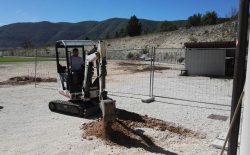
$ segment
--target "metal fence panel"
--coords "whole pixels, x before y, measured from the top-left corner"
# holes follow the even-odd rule
[[[150,96],[152,92],[155,97],[159,97],[196,102],[205,103],[219,104],[223,105],[227,104],[231,101],[232,83],[232,79],[220,78],[214,78],[202,76],[181,76],[181,72],[186,69],[185,64],[185,49],[161,48],[156,48],[154,53],[153,49],[125,49],[107,50],[107,73],[108,73],[107,77],[106,88],[109,93]],[[36,72],[36,77],[56,77],[56,61],[37,61]],[[38,86],[45,87],[46,83],[38,83]],[[31,76],[35,74],[35,72],[30,70],[29,73]],[[151,73],[151,63],[154,71],[155,72]],[[150,79],[154,77],[152,81]]]
[[[163,65],[169,68],[164,71],[158,72],[160,71],[155,70],[155,75],[154,79],[155,83],[154,88],[154,95],[157,97],[164,97],[168,98],[181,100],[194,101],[206,103],[227,104],[231,102],[232,83],[232,79],[220,78],[214,78],[202,76],[181,76],[181,72],[186,69],[185,64],[185,49],[176,49],[176,50],[165,48],[167,49],[156,49],[156,53],[158,53],[158,56],[162,56],[163,58],[160,57],[155,59],[155,65]],[[159,61],[163,59],[165,61]],[[192,61],[198,61],[197,59]],[[198,67],[200,66],[195,66]]]
[[[135,95],[144,95],[148,96],[150,92],[150,74],[152,62],[152,49],[123,49],[119,50],[108,50],[107,54],[108,62],[107,90],[112,93],[128,94]]]

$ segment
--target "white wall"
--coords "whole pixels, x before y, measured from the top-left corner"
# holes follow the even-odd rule
[[[225,64],[226,50],[208,50],[190,49],[192,50],[187,50],[185,54],[185,66],[187,71],[188,69],[188,74],[190,75],[209,76],[225,76]]]
[[[243,112],[242,127],[241,138],[240,151],[240,155],[249,155],[250,150],[249,145],[250,147],[250,61],[248,61],[247,64],[247,72],[245,86],[245,93],[243,103],[244,108]],[[250,50],[248,49],[248,60],[250,60]],[[250,46],[250,39],[249,41],[249,45],[248,48]]]

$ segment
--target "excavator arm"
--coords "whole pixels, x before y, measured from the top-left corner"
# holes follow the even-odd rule
[[[107,63],[106,58],[106,49],[105,42],[99,40],[98,45],[96,52],[92,52],[91,54],[86,56],[85,67],[85,72],[84,85],[83,87],[85,88],[89,86],[87,86],[88,80],[88,76],[90,76],[88,71],[90,63],[92,63],[97,60],[98,63],[97,64],[99,71],[98,70],[99,88],[99,101],[100,101],[99,105],[102,112],[103,121],[105,129],[107,126],[108,128],[108,123],[113,121],[115,117],[115,101],[107,97],[106,90],[105,92],[106,82],[107,71],[106,66]]]

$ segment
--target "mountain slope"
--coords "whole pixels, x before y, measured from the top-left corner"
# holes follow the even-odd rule
[[[30,42],[36,46],[42,46],[48,44],[54,44],[55,41],[65,39],[84,39],[87,37],[91,39],[99,39],[104,38],[108,35],[110,36],[114,36],[116,32],[120,32],[121,28],[126,28],[129,19],[119,18],[112,18],[102,21],[87,21],[76,23],[68,23],[64,22],[56,23],[46,22],[48,21],[33,23],[16,23],[0,27],[0,48],[19,47],[26,42]],[[143,19],[140,19],[143,29],[147,28],[151,32],[159,30],[161,21],[155,21]]]
[[[106,36],[115,36],[115,32],[120,32],[122,28],[125,29],[128,23],[128,19],[122,18],[112,18],[102,21],[87,21],[76,23],[69,23],[65,22],[53,23],[47,21],[34,23],[18,23],[7,25],[0,27],[0,49],[13,48],[20,47],[24,45],[24,43],[29,42],[33,45],[38,46],[43,46],[48,44],[53,45],[55,41],[65,39],[84,39],[87,37],[94,40],[106,38]],[[158,32],[153,34],[144,35],[136,37],[130,37],[111,39],[111,48],[134,48],[138,46],[140,48],[153,45],[159,47],[182,47],[183,43],[191,41],[192,39],[196,39],[198,41],[226,41],[235,39],[235,22],[229,22],[217,25],[196,27],[190,29],[182,28],[176,31],[170,32],[159,32],[160,28],[161,21],[155,21],[144,19],[140,19],[142,26],[143,30],[147,30],[149,32]],[[186,21],[184,20],[180,20],[176,21],[171,21],[179,27],[185,27]]]
[[[160,32],[144,35],[133,37],[128,37],[113,39],[109,39],[108,42],[108,47],[110,50],[113,49],[120,49],[143,48],[149,47],[170,48],[183,48],[185,42],[202,42],[235,41],[236,39],[236,32],[237,22],[233,21],[229,21],[221,24],[207,26],[193,27],[189,29],[184,28],[175,31],[167,32]]]

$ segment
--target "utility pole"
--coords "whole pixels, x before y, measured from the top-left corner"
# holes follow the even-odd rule
[[[231,110],[230,121],[232,121],[232,118],[234,114],[239,99],[244,87],[246,74],[246,54],[247,40],[248,24],[249,4],[249,0],[240,0],[240,7],[238,19],[239,23],[238,22],[239,26],[238,32],[235,59],[234,73],[233,88],[232,99],[231,106]],[[229,136],[228,151],[228,155],[237,155],[238,140],[239,134],[240,118],[241,114],[241,110],[240,109],[236,116],[236,119],[232,128],[231,132]]]
[[[245,95],[243,103],[244,107],[243,115],[242,116],[242,128],[240,150],[240,155],[249,155],[249,151],[250,137],[250,103],[250,60],[250,55],[248,54],[247,71],[246,79],[245,90]],[[250,53],[250,50],[248,50],[248,53]],[[248,48],[250,45],[250,44],[248,44]]]

